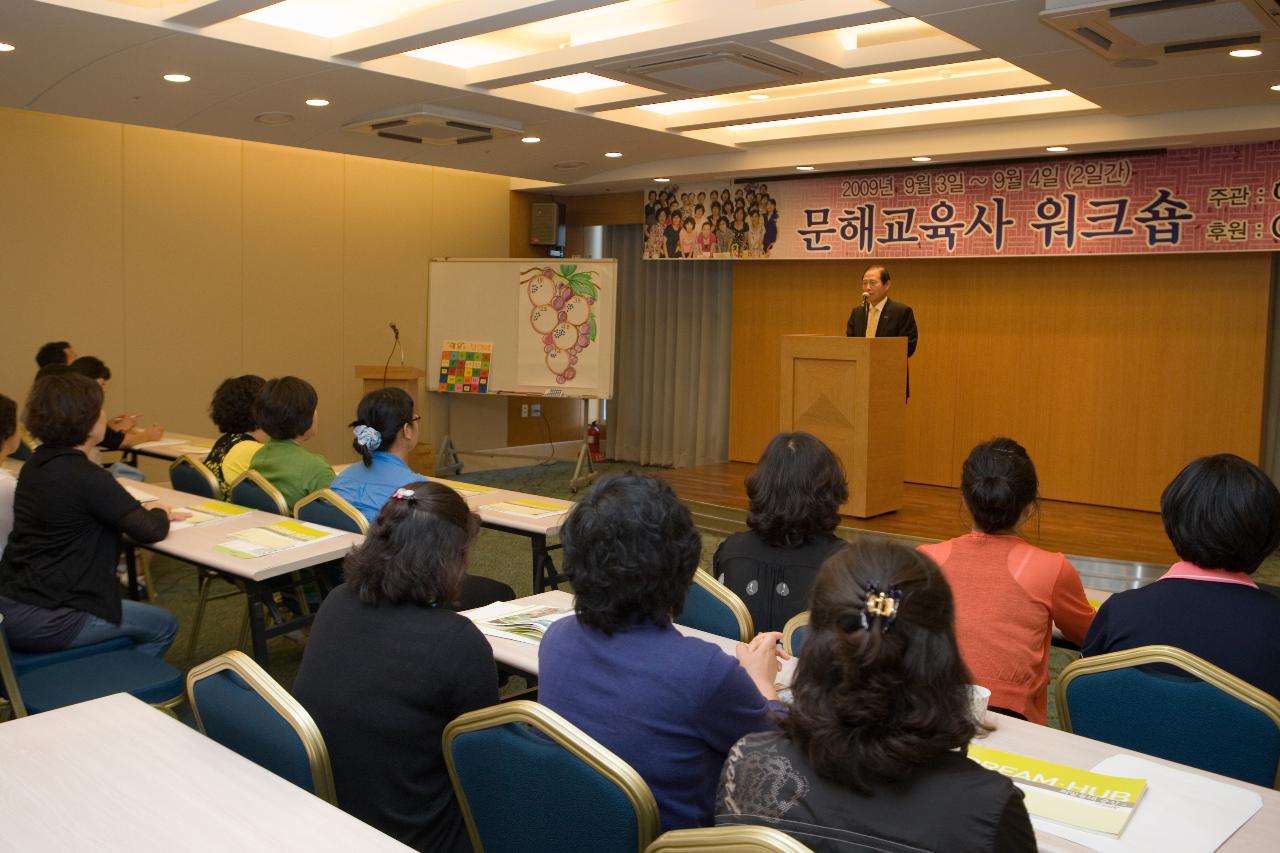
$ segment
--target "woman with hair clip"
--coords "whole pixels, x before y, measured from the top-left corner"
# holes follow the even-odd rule
[[[465,577],[468,550],[481,524],[456,492],[439,483],[415,482],[395,491],[374,522],[363,544],[351,552],[344,564],[346,582],[331,591],[316,616],[293,691],[317,723],[330,754],[339,807],[419,851],[471,851],[471,846],[447,773],[441,747],[443,727],[459,714],[498,703],[497,674],[489,644],[469,619],[449,609]]]
[[[732,748],[722,772],[716,803],[716,824],[763,824],[794,835],[818,853],[857,850],[928,850],[955,853],[1034,851],[1037,847],[1022,794],[1010,780],[967,759],[964,749],[981,728],[970,710],[969,675],[956,647],[953,602],[947,583],[932,559],[880,537],[864,537],[823,564],[813,590],[810,628],[793,681],[790,713],[781,719],[782,731],[747,735]]]
[[[1024,541],[1018,532],[1038,507],[1038,477],[1027,451],[1014,439],[999,437],[975,446],[963,464],[961,488],[964,503],[973,520],[973,532],[944,542],[919,547],[942,567],[956,598],[956,632],[962,654],[977,683],[991,690],[991,710],[1046,724],[1050,644],[1055,623],[1068,641],[1081,645],[1095,614],[1087,599],[1077,571],[1061,553],[1045,551]]]
[[[392,496],[406,484],[427,479],[411,470],[408,464],[409,453],[417,446],[420,416],[415,412],[413,400],[404,389],[388,387],[368,392],[359,403],[356,420],[352,423],[353,447],[361,456],[362,464],[349,466],[338,475],[330,486],[331,490],[350,503],[370,521],[374,521]],[[467,574],[463,576],[457,596],[446,605],[461,610],[514,598],[514,592],[510,586],[491,579]]]
[[[834,532],[840,520],[839,508],[848,498],[847,482],[840,461],[822,441],[807,432],[780,433],[771,440],[745,484],[749,500],[748,531],[731,535],[718,547],[713,560],[713,573],[746,603],[757,631],[781,631],[790,618],[808,608],[808,595],[820,565],[843,544]]]

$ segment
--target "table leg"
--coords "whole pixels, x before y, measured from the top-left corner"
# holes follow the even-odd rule
[[[556,566],[548,551],[545,534],[535,534],[530,536],[533,568],[533,590],[535,594],[545,591],[548,587],[558,588],[559,576]]]
[[[252,655],[255,661],[265,669],[268,667],[268,659],[266,629],[265,624],[265,605],[263,599],[264,592],[256,584],[248,587],[247,591],[249,611],[249,624],[252,641]]]
[[[137,578],[137,557],[135,545],[130,544],[126,544],[124,552],[127,576],[128,594],[129,598],[135,601],[139,600],[139,596]]]

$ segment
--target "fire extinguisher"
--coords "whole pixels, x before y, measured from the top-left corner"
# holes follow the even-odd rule
[[[586,438],[591,459],[594,462],[600,462],[604,461],[605,457],[602,447],[602,441],[604,437],[604,428],[595,421],[592,421],[586,431]]]

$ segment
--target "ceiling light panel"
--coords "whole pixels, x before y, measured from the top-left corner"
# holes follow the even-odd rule
[[[907,18],[890,21],[774,39],[774,44],[841,68],[851,69],[958,54],[977,53],[977,48],[918,19]]]
[[[627,0],[605,6],[411,51],[405,55],[416,58],[465,69],[638,34],[672,25],[678,21],[679,7],[677,0]]]
[[[337,0],[284,0],[242,16],[241,19],[326,38],[334,38],[392,22],[423,11],[446,5],[455,0]]]
[[[1096,105],[1065,90],[1058,89],[981,98],[971,98],[750,123],[688,132],[688,136],[712,142],[740,144],[794,140],[805,137],[831,136],[950,123],[1007,119],[1073,111],[1096,110]]]
[[[579,94],[628,85],[619,81],[593,74],[585,72],[537,81],[534,81],[534,85],[572,94]]]

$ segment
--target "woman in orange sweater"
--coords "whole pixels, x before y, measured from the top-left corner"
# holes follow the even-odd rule
[[[973,533],[919,548],[940,565],[952,588],[956,606],[956,632],[960,650],[977,683],[991,690],[991,709],[1044,724],[1047,714],[1048,665],[1053,625],[1070,641],[1080,645],[1095,615],[1075,569],[1061,553],[1048,552],[1027,543],[1016,533],[1037,508],[1038,480],[1033,463],[1022,446],[1010,438],[996,438],[975,447],[962,466],[962,497],[973,520]]]

